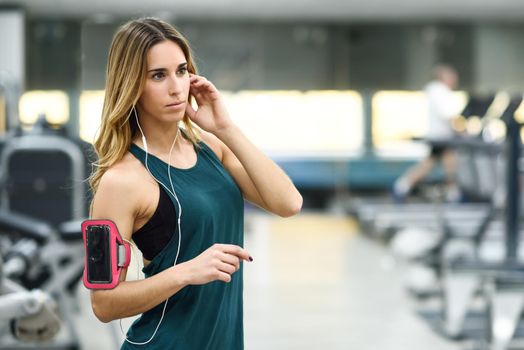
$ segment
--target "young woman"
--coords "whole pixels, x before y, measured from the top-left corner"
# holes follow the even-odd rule
[[[91,219],[112,219],[125,240],[134,241],[143,254],[145,280],[125,281],[126,271],[122,272],[120,284],[112,290],[96,290],[91,293],[92,308],[102,322],[143,314],[130,328],[122,349],[145,347],[159,349],[243,349],[242,262],[254,260],[243,246],[243,198],[272,213],[285,217],[298,213],[302,205],[302,197],[282,170],[258,150],[231,121],[219,92],[212,83],[197,74],[188,41],[170,25],[155,18],[141,18],[124,24],[114,36],[109,55],[106,90],[100,132],[94,146],[100,159],[90,181],[95,195],[91,209]],[[194,97],[198,107],[193,109],[191,102]]]

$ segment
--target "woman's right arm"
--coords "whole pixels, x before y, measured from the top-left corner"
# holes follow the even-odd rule
[[[231,281],[231,274],[238,270],[241,260],[251,260],[248,252],[238,246],[222,244],[215,244],[194,259],[171,267],[155,275],[143,280],[135,281],[125,281],[127,269],[123,269],[120,278],[120,282],[114,289],[106,290],[92,290],[91,295],[92,310],[100,321],[105,322],[136,315],[152,309],[186,286],[192,284],[203,284],[216,280],[227,282]],[[109,170],[102,178],[93,201],[91,219],[110,219],[115,223],[122,237],[127,240],[131,240],[134,220],[137,216],[140,192],[128,174],[119,174],[117,170]]]

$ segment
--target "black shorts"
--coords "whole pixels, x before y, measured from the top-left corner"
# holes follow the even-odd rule
[[[430,156],[436,158],[440,158],[444,152],[448,150],[450,148],[443,146],[435,146],[435,145],[431,147]]]

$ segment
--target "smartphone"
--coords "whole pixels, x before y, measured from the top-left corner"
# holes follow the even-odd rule
[[[87,270],[87,282],[94,284],[110,284],[112,281],[112,272],[110,242],[110,227],[107,225],[89,225],[86,230],[86,234],[87,262],[86,266]]]

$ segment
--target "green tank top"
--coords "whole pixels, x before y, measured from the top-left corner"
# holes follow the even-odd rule
[[[240,190],[213,151],[202,142],[195,148],[197,155],[197,162],[192,168],[186,169],[170,168],[173,184],[182,208],[181,225],[181,244],[177,264],[193,259],[215,243],[233,244],[243,246],[243,227],[244,223],[243,198]],[[162,323],[153,339],[147,345],[134,345],[125,341],[120,349],[159,349],[190,350],[243,349],[243,271],[241,263],[240,270],[233,274],[230,283],[216,281],[203,285],[193,285],[187,286],[172,296],[169,300]],[[135,343],[144,342],[150,339],[160,319],[164,303],[162,303],[141,315],[132,325],[127,334],[127,338]],[[174,232],[169,244],[142,270],[147,278],[173,266],[178,246],[178,232]],[[167,164],[149,153],[147,165],[152,174],[169,189],[171,189],[167,171]],[[129,151],[144,164],[145,160],[145,151],[133,143]],[[174,206],[178,212],[178,206],[174,197],[169,194]]]

